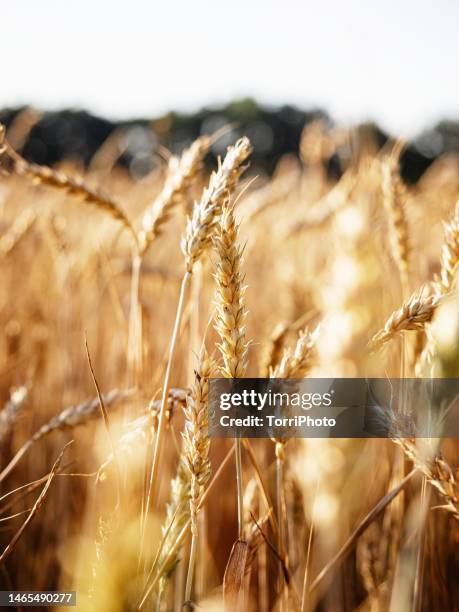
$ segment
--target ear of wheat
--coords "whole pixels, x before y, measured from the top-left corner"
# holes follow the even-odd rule
[[[408,330],[423,330],[428,322],[430,322],[441,300],[441,296],[433,295],[426,295],[424,287],[412,295],[399,309],[393,312],[386,322],[383,329],[373,336],[368,346],[369,352],[374,352],[378,350],[385,344],[397,335]]]
[[[440,259],[440,270],[439,274],[435,276],[431,284],[434,294],[440,298],[454,291],[459,261],[459,201],[458,201],[453,215],[449,222],[444,222],[444,241],[442,247]],[[425,330],[426,334],[426,341],[415,363],[415,375],[419,377],[432,372],[435,354],[435,344],[427,326]]]
[[[199,502],[200,492],[206,484],[210,475],[210,467],[209,452],[210,440],[208,434],[208,403],[209,379],[215,370],[215,364],[204,349],[199,358],[199,364],[195,374],[195,382],[188,396],[184,410],[185,420],[185,428],[183,433],[185,462],[191,475],[192,485],[190,508],[192,518],[196,519],[197,509]],[[196,528],[196,520],[193,521],[192,528]]]
[[[221,370],[222,375],[228,378],[238,378],[244,376],[247,365],[248,344],[246,340],[246,333],[245,322],[247,315],[244,298],[246,288],[243,284],[244,278],[241,268],[242,260],[242,249],[238,244],[238,226],[235,221],[232,207],[226,206],[223,211],[214,239],[214,243],[217,257],[215,277],[216,283],[216,310],[215,327],[220,339],[219,347],[223,362]]]
[[[174,208],[185,199],[189,188],[201,167],[204,158],[209,148],[211,141],[210,136],[204,136],[199,138],[187,149],[183,152],[180,158],[174,156],[169,160],[168,175],[164,187],[153,204],[145,213],[142,220],[142,228],[139,234],[140,252],[144,253],[149,247],[152,241],[163,232],[163,227],[170,217]]]
[[[89,421],[100,416],[100,405],[99,396],[88,400],[77,405],[66,408],[39,428],[25,443],[14,456],[9,463],[5,466],[0,474],[0,482],[4,480],[31,446],[36,442],[55,431],[76,427],[85,424]],[[113,405],[128,398],[134,393],[134,389],[122,390],[114,389],[102,396],[105,406]]]
[[[382,162],[382,185],[384,205],[387,211],[390,223],[390,230],[389,234],[391,242],[393,256],[399,270],[402,285],[405,289],[408,283],[409,263],[409,240],[408,225],[405,211],[406,191],[401,181],[396,161],[392,159]]]
[[[229,148],[224,160],[217,171],[213,173],[200,201],[195,204],[192,216],[188,221],[186,231],[182,241],[182,248],[185,258],[187,272],[191,272],[194,264],[211,242],[212,233],[225,201],[231,196],[238,182],[240,176],[245,168],[243,164],[247,159],[251,151],[250,141],[245,137],[237,141],[235,145]]]
[[[320,326],[318,326],[311,332],[306,329],[300,333],[294,349],[288,348],[284,351],[283,357],[278,365],[272,369],[270,376],[273,378],[299,378],[304,377],[314,364],[312,357],[320,331]]]
[[[434,290],[437,295],[444,295],[452,291],[454,284],[459,262],[459,201],[458,201],[453,215],[449,222],[444,223],[444,242],[442,247],[440,264],[440,271],[438,276],[434,278],[432,285]]]
[[[263,357],[261,367],[262,376],[269,377],[272,370],[279,361],[280,361],[282,354],[283,343],[290,327],[285,323],[281,322],[276,325],[271,334],[262,356]]]
[[[100,416],[100,407],[99,398],[95,397],[85,401],[77,405],[66,408],[42,426],[31,438],[36,441],[56,430],[60,430],[72,428],[86,424],[87,422]],[[113,406],[119,402],[126,400],[134,394],[134,389],[121,390],[113,389],[102,396],[105,406]]]
[[[210,439],[208,433],[208,405],[209,379],[215,370],[215,364],[204,349],[199,358],[199,364],[195,374],[195,381],[187,400],[187,404],[184,410],[185,418],[185,429],[183,434],[184,446],[184,459],[190,474],[190,511],[192,539],[188,570],[185,593],[185,602],[189,601],[191,596],[194,568],[197,550],[198,526],[197,517],[199,504],[202,492],[209,479],[211,471],[209,456]]]
[[[451,468],[438,452],[432,457],[424,457],[422,453],[417,449],[415,440],[399,438],[393,441],[401,446],[405,454],[413,463],[416,468],[425,476],[427,480],[436,490],[444,502],[443,508],[452,514],[455,519],[459,521],[459,485]]]
[[[408,284],[408,275],[410,248],[408,234],[408,224],[405,210],[406,194],[406,190],[401,180],[398,170],[398,156],[383,161],[381,165],[383,199],[389,220],[389,232],[392,254],[399,271],[403,291],[406,291]]]
[[[130,233],[137,244],[137,235],[131,223],[126,214],[118,203],[113,198],[99,190],[94,189],[87,185],[85,181],[80,177],[71,177],[60,171],[57,171],[47,167],[28,162],[9,146],[6,140],[4,146],[9,157],[12,158],[14,170],[17,174],[25,176],[34,182],[48,186],[65,192],[80,199],[85,203],[93,205],[109,215],[121,223]]]

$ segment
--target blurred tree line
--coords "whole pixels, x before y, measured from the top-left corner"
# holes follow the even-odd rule
[[[40,112],[26,107],[0,110],[0,122],[4,123],[16,139],[15,145],[26,159],[39,164],[52,165],[63,160],[72,159],[87,167],[105,142],[116,141],[119,148],[118,163],[127,168],[134,178],[144,176],[158,163],[164,147],[175,153],[181,150],[201,134],[221,130],[221,135],[213,146],[209,161],[215,162],[215,158],[224,153],[228,144],[244,133],[250,138],[254,146],[252,165],[259,171],[271,174],[280,158],[286,154],[298,152],[303,128],[313,121],[321,121],[325,129],[333,129],[334,123],[327,113],[319,109],[303,110],[290,105],[274,107],[259,104],[251,99],[241,99],[220,107],[207,107],[190,114],[172,112],[155,119],[139,119],[115,122],[95,116],[83,110],[63,110],[59,112]],[[415,183],[434,160],[447,153],[459,153],[459,122],[443,121],[424,132],[407,144],[401,157],[401,176],[409,183]],[[384,147],[390,136],[374,124],[364,124],[355,128],[354,139],[361,143],[371,140],[377,148]],[[337,178],[342,173],[344,156],[338,147],[324,162],[329,174]]]

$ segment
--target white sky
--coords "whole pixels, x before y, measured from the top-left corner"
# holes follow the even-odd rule
[[[321,106],[342,122],[352,122],[373,118],[389,129],[405,137],[441,117],[459,118],[459,1],[450,0],[181,0],[0,0],[0,35],[2,52],[0,63],[0,106],[30,103],[45,109],[78,106],[114,118],[157,115],[170,109],[193,110],[204,104],[225,102],[235,97],[250,95],[265,103],[292,102],[304,107]]]

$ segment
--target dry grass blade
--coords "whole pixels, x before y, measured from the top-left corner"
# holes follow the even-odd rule
[[[423,330],[428,322],[430,322],[441,300],[441,296],[431,295],[425,295],[425,288],[421,288],[418,292],[414,293],[398,310],[394,311],[387,321],[382,330],[375,334],[369,343],[368,348],[370,352],[374,352],[378,350],[386,343],[402,332],[409,330]]]
[[[27,527],[33,519],[44,502],[49,488],[61,463],[65,451],[71,442],[69,442],[63,449],[53,465],[45,485],[33,506],[28,516],[22,525],[16,533],[10,542],[3,551],[0,556],[0,564],[4,563],[13,551],[17,543],[25,531]]]
[[[359,524],[339,550],[319,573],[310,585],[309,590],[310,593],[314,591],[328,574],[333,569],[346,557],[356,544],[358,538],[392,501],[408,483],[417,471],[415,468],[391,491],[384,496]]]
[[[248,557],[246,562],[245,573],[249,573],[256,557],[257,552],[261,543],[265,540],[263,529],[269,522],[269,518],[267,514],[257,521],[252,513],[250,513],[252,521],[251,526],[247,519],[245,523],[246,527],[245,541],[248,543]]]
[[[88,364],[93,382],[96,389],[99,404],[105,428],[115,462],[116,466],[117,484],[117,506],[118,508],[121,500],[121,474],[119,464],[117,457],[110,426],[110,421],[106,406],[94,371],[86,336],[85,339],[85,346]]]
[[[255,472],[255,476],[261,496],[265,505],[269,521],[274,534],[278,534],[278,526],[273,510],[273,506],[270,499],[268,488],[264,480],[259,466],[256,459],[255,454],[249,440],[244,438],[242,441],[250,461]]]
[[[243,540],[237,540],[233,545],[225,571],[223,581],[223,596],[224,606],[226,610],[232,610],[243,605],[244,593],[244,581],[247,563],[249,555],[249,546],[247,542]]]

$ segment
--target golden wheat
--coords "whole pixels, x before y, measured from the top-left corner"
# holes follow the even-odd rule
[[[244,169],[244,164],[251,152],[251,146],[249,140],[245,137],[237,141],[235,145],[229,148],[224,160],[217,171],[213,173],[200,201],[195,204],[192,215],[188,221],[186,231],[182,241],[182,250],[185,256],[186,270],[191,272],[195,263],[210,244],[214,227],[224,204],[232,194]]]
[[[188,191],[202,164],[204,157],[208,150],[211,142],[210,136],[203,136],[194,141],[192,145],[182,153],[180,158],[172,156],[169,161],[167,178],[163,188],[151,207],[145,212],[142,221],[142,227],[139,237],[140,248],[143,253],[148,249],[152,241],[163,231],[163,227],[170,217],[174,208],[187,198]]]
[[[382,161],[382,179],[383,201],[389,217],[390,223],[390,230],[389,234],[390,238],[393,256],[398,267],[403,288],[407,288],[409,277],[409,260],[410,252],[408,223],[405,209],[406,201],[406,190],[402,184],[395,159]]]
[[[368,346],[369,350],[373,352],[378,350],[385,344],[396,336],[404,331],[413,330],[423,330],[428,322],[430,322],[442,298],[435,295],[426,295],[426,289],[423,287],[416,292],[397,310],[393,312],[386,322],[383,329],[376,333],[371,340]]]

